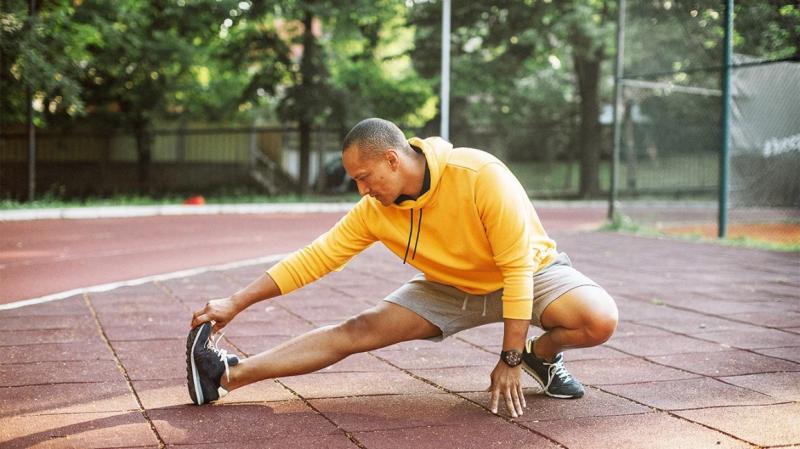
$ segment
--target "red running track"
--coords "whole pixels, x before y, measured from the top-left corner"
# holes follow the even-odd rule
[[[0,222],[0,304],[96,285],[122,281],[148,276],[290,252],[310,242],[333,225],[343,213],[315,213],[307,214],[189,215],[183,216],[162,216],[114,219],[51,220]],[[605,208],[550,208],[538,209],[543,222],[550,233],[596,228],[603,220]]]

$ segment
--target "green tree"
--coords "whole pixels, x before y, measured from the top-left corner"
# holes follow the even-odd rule
[[[453,6],[451,122],[463,124],[462,128],[492,129],[503,135],[513,136],[527,148],[547,153],[547,148],[534,146],[531,142],[542,126],[566,126],[566,132],[577,136],[572,143],[578,150],[581,162],[580,195],[593,197],[599,193],[598,171],[601,146],[599,118],[602,67],[613,41],[613,3],[606,1],[502,1],[487,2],[457,2]],[[437,78],[441,8],[439,3],[420,2],[411,9],[412,21],[418,28],[414,60],[422,74]]]
[[[80,81],[83,71],[82,62],[89,58],[88,48],[99,40],[98,30],[91,26],[75,21],[76,8],[67,0],[38,3],[33,15],[29,14],[27,0],[7,0],[0,3],[0,116],[2,124],[23,123],[27,116],[27,90],[32,94],[37,126],[45,126],[50,118],[58,115],[77,116],[85,112]]]
[[[196,85],[195,62],[219,35],[222,24],[230,17],[239,15],[238,2],[209,0],[188,2],[170,2],[166,1],[142,2],[134,0],[84,2],[75,10],[74,21],[88,24],[100,30],[100,40],[89,47],[91,58],[87,64],[82,82],[83,96],[92,120],[107,127],[129,129],[135,133],[137,145],[138,175],[141,190],[147,189],[151,156],[151,140],[150,129],[153,121],[184,113],[193,96],[189,94],[187,87]]]
[[[405,23],[405,7],[396,1],[286,0],[278,3],[254,4],[248,14],[248,20],[257,25],[257,29],[247,33],[238,29],[230,31],[240,34],[237,38],[256,52],[267,52],[274,47],[287,56],[276,73],[282,81],[280,92],[275,92],[278,99],[277,111],[280,119],[297,123],[299,132],[300,178],[298,186],[301,195],[308,191],[312,128],[316,126],[344,128],[366,115],[377,115],[414,125],[426,121],[432,111],[430,86],[416,76],[404,52],[392,53],[404,42],[412,42]],[[243,98],[253,98],[260,93],[255,74]],[[265,31],[278,36],[282,42],[277,45],[271,38],[263,39]],[[395,40],[395,36],[406,32],[399,45]]]

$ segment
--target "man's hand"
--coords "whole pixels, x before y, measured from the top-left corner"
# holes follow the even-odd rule
[[[204,307],[198,311],[194,312],[191,324],[191,329],[205,322],[210,321],[214,322],[213,331],[217,332],[227,325],[234,317],[240,311],[236,304],[231,297],[209,300]]]
[[[245,288],[229,297],[211,300],[201,309],[195,312],[192,319],[191,326],[193,328],[205,322],[214,321],[213,331],[217,332],[227,325],[237,314],[251,305],[257,302],[277,296],[281,294],[280,290],[277,285],[267,272],[262,275],[262,276],[252,282]]]
[[[487,391],[491,391],[491,409],[492,413],[497,414],[501,394],[504,398],[507,409],[512,417],[517,418],[523,414],[523,408],[527,407],[522,388],[520,379],[521,375],[521,366],[510,367],[500,359],[491,374],[491,385]]]

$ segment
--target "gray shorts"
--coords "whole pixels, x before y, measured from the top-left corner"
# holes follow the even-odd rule
[[[416,313],[442,330],[442,334],[429,340],[440,341],[461,331],[483,325],[503,321],[502,312],[502,289],[483,295],[471,295],[454,287],[429,281],[421,273],[387,296],[384,300],[399,305]],[[572,267],[568,254],[562,252],[547,266],[533,274],[534,291],[533,310],[531,324],[541,328],[540,320],[542,313],[548,305],[567,292],[580,286],[592,286],[600,288],[599,285]]]

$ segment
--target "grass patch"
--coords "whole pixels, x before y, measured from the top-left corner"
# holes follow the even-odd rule
[[[622,214],[618,214],[611,220],[607,222],[599,229],[603,231],[626,233],[650,237],[666,238],[739,247],[789,252],[800,252],[800,242],[792,243],[768,241],[763,239],[746,236],[740,236],[724,238],[711,238],[698,233],[668,233],[654,227],[635,222],[628,217]]]
[[[680,155],[663,156],[652,160],[644,158],[638,162],[635,169],[624,162],[619,167],[619,188],[624,191],[635,184],[635,189],[631,190],[639,193],[651,191],[666,192],[702,191],[716,188],[718,184],[717,168],[718,162],[717,156],[712,154]],[[549,163],[539,162],[509,162],[507,165],[529,192],[544,194],[555,192],[578,193],[580,178],[580,163],[576,161],[553,161]],[[598,168],[599,183],[601,190],[609,190],[611,182],[611,170],[609,161],[601,161]]]

